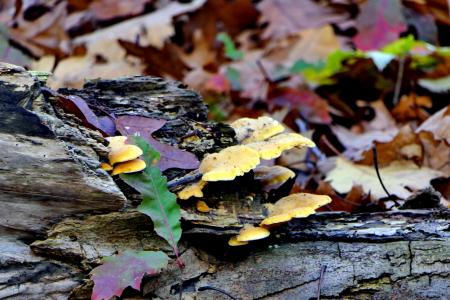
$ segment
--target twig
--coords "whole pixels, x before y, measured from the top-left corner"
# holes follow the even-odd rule
[[[223,294],[227,296],[231,299],[234,300],[238,300],[238,299],[234,297],[227,292],[221,289],[211,286],[203,286],[198,288],[198,291],[213,290]]]
[[[183,176],[172,180],[167,183],[168,189],[171,190],[172,190],[181,185],[185,184],[190,183],[200,178],[201,178],[202,174],[200,173],[198,169],[197,169]]]
[[[320,300],[321,296],[321,289],[323,281],[325,271],[326,271],[327,266],[325,265],[324,264],[321,268],[319,280],[318,284],[317,295],[317,300]]]
[[[391,194],[389,193],[382,180],[380,174],[378,164],[377,153],[377,149],[376,145],[374,145],[372,150],[373,156],[374,168],[375,168],[378,179],[383,189],[387,195],[389,199],[391,199],[393,198]]]
[[[399,70],[398,68],[397,78],[395,86],[393,99],[393,103],[394,107],[398,103],[400,95],[402,82],[403,78],[404,69],[405,61],[405,56],[402,56],[399,61]]]
[[[262,74],[266,82],[270,84],[270,83],[274,83],[274,82],[270,77],[267,71],[264,67],[261,60],[257,60],[256,63]]]
[[[183,290],[183,280],[184,279],[180,278],[179,289],[179,298],[177,299],[182,300]]]

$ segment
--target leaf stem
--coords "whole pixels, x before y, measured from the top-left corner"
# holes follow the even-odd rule
[[[229,297],[230,299],[234,300],[238,300],[238,299],[234,297],[230,294],[224,290],[211,286],[203,286],[198,288],[198,291],[213,290],[218,292]]]
[[[379,181],[383,189],[387,195],[389,199],[391,199],[393,198],[385,186],[381,178],[380,172],[379,171],[377,153],[377,149],[376,145],[374,145],[372,150],[373,154],[373,161],[375,170]]]

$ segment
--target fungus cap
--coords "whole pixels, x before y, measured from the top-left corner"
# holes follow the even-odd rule
[[[193,183],[190,184],[185,187],[180,191],[177,193],[179,199],[184,200],[188,199],[191,197],[195,197],[199,198],[203,197],[203,193],[202,190],[207,183],[206,181],[200,180],[200,181]]]
[[[196,208],[199,212],[206,213],[210,211],[210,209],[206,202],[202,201],[203,200],[198,200],[196,204]]]
[[[228,244],[230,246],[241,246],[246,245],[249,243],[247,242],[242,242],[237,240],[237,236],[234,236],[229,239]]]
[[[295,173],[291,170],[285,167],[281,166],[258,166],[253,169],[255,179],[260,181],[264,186],[264,190],[268,191],[274,189],[278,187],[284,183],[289,179],[295,177]]]
[[[204,181],[223,181],[232,180],[250,171],[260,163],[258,152],[244,145],[239,145],[226,148],[217,153],[207,155],[200,164],[199,170],[203,174],[202,179]]]
[[[242,242],[246,242],[256,240],[263,239],[269,236],[270,235],[270,231],[265,228],[261,227],[255,227],[252,225],[246,224],[240,231],[238,235],[236,237],[237,241]]]
[[[284,213],[282,214],[281,214],[270,216],[264,219],[260,224],[260,226],[264,226],[264,227],[277,224],[284,223],[290,221],[293,217],[288,213]]]
[[[115,148],[117,148],[126,144],[127,138],[126,136],[114,136],[112,137],[108,137],[105,139],[109,142],[108,147],[112,150]]]
[[[289,214],[294,218],[299,218],[306,217],[310,215],[315,213],[315,209],[316,209],[331,202],[331,197],[324,195],[318,195],[306,193],[296,193],[282,198],[279,200],[271,207],[269,217],[285,214]]]
[[[146,162],[140,159],[135,159],[133,160],[127,161],[119,164],[115,166],[111,175],[116,175],[124,173],[132,173],[141,171],[145,169],[146,167]]]
[[[277,121],[267,116],[263,116],[256,119],[246,118],[242,118],[237,120],[229,125],[235,130],[236,134],[236,139],[240,142],[244,144],[254,142],[262,141],[284,131],[285,128]]]
[[[108,157],[111,165],[122,162],[136,159],[137,158],[143,154],[143,152],[138,146],[125,144],[125,145],[117,147],[116,149],[110,151]]]
[[[280,134],[269,139],[265,141],[256,142],[245,145],[257,151],[262,159],[266,159],[267,160],[279,157],[283,151],[291,149],[295,147],[316,147],[313,141],[299,134],[295,133],[288,133],[284,134]]]
[[[113,168],[110,164],[103,162],[100,164],[100,168],[105,171],[109,171],[113,170]]]

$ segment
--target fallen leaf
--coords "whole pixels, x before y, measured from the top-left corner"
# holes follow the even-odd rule
[[[91,273],[94,286],[91,300],[99,300],[110,299],[115,296],[120,297],[125,288],[129,286],[140,291],[141,282],[144,275],[155,275],[168,264],[169,258],[163,251],[138,251],[126,250],[125,252],[111,257],[104,257],[103,264],[93,269]]]
[[[412,195],[412,191],[422,190],[430,186],[430,180],[439,177],[445,176],[444,173],[424,167],[421,168],[412,162],[404,161],[395,161],[383,168],[379,169],[382,180],[390,194],[395,195],[401,199],[405,199]],[[376,200],[387,197],[377,177],[374,167],[355,164],[345,159],[338,157],[334,169],[327,173],[325,180],[329,182],[336,191],[340,193],[348,193],[356,185],[360,185],[366,194],[370,194]]]
[[[273,105],[287,106],[298,111],[305,119],[312,123],[327,124],[331,124],[331,118],[329,114],[327,102],[312,91],[289,88],[276,88],[269,91],[268,98],[268,102]]]
[[[275,39],[282,38],[295,33],[302,29],[308,28],[319,27],[332,23],[339,23],[349,18],[350,14],[349,9],[352,5],[340,4],[333,4],[329,2],[321,3],[309,0],[264,0],[256,6],[261,12],[260,23],[269,23],[263,34],[263,39]]]
[[[429,115],[425,108],[432,108],[432,101],[430,97],[426,96],[418,96],[414,94],[408,95],[403,95],[400,99],[399,103],[392,109],[392,114],[398,121],[403,122],[411,120],[417,120],[420,122],[422,122],[429,117]]]
[[[421,144],[417,136],[409,125],[405,125],[400,129],[396,135],[391,141],[383,142],[376,142],[377,148],[377,158],[379,167],[383,167],[388,165],[395,161],[404,159],[409,160],[414,160],[417,162],[421,162],[423,155]],[[373,153],[371,149],[369,149],[362,154],[362,159],[358,160],[358,163],[368,165],[373,165]]]
[[[418,82],[419,85],[429,90],[430,91],[437,93],[445,93],[449,91],[450,91],[450,75],[445,77],[434,79],[419,79]]]
[[[431,132],[423,131],[418,134],[418,135],[422,145],[424,154],[423,165],[428,167],[442,172],[446,174],[450,174],[450,145],[443,140],[435,140],[433,135]]]
[[[117,18],[123,18],[136,16],[142,13],[145,9],[146,5],[150,4],[151,0],[135,0],[131,2],[127,0],[117,0],[113,1],[103,0],[97,0],[92,2],[89,6],[89,10],[94,16],[96,20],[101,22],[106,21]]]
[[[182,54],[182,50],[174,44],[170,43],[165,43],[163,48],[159,49],[153,46],[143,47],[136,43],[118,39],[119,44],[126,50],[127,54],[138,57],[146,66],[145,72],[150,75],[163,76],[169,75],[175,79],[181,80],[189,69],[185,62],[181,58]]]
[[[182,36],[185,42],[193,45],[193,37],[196,31],[200,31],[207,44],[212,48],[214,47],[218,33],[223,31],[234,37],[243,30],[254,26],[259,13],[255,8],[251,0],[236,0],[232,1],[224,0],[215,0],[213,1],[205,1],[205,4],[200,8],[187,14],[178,16],[174,21],[178,29],[176,35]]]
[[[125,115],[123,116],[119,116],[116,120],[116,127],[121,134],[127,136],[139,135],[143,138],[160,153],[161,157],[159,164],[160,169],[163,171],[170,168],[189,169],[194,169],[199,166],[199,162],[196,156],[189,152],[182,150],[170,145],[161,143],[152,137],[152,133],[163,127],[166,122],[165,120],[136,116]]]
[[[399,0],[373,0],[365,2],[361,6],[361,12],[356,20],[356,26],[358,30],[358,34],[352,39],[358,49],[366,51],[379,49],[391,42],[397,40],[399,37],[400,33],[404,32],[407,28],[401,9],[401,4]]]
[[[450,144],[450,105],[445,107],[439,111],[434,114],[423,123],[416,129],[416,133],[424,131],[432,132],[436,140],[443,140]]]
[[[330,25],[317,28],[310,28],[299,31],[281,41],[277,40],[269,44],[265,47],[266,51],[264,55],[265,59],[278,63],[290,68],[294,64],[299,61],[314,63],[326,59],[333,51],[340,49],[340,45],[339,41]]]
[[[358,133],[341,126],[333,126],[332,129],[333,133],[337,136],[340,142],[344,145],[346,149],[343,154],[348,158],[352,160],[360,160],[363,158],[363,154],[367,151],[369,151],[373,148],[374,142],[382,143],[386,143],[391,142],[398,133],[399,130],[395,127],[387,130],[375,130],[369,131],[362,133]]]
[[[69,113],[73,114],[82,121],[83,125],[89,128],[97,130],[101,132],[103,136],[113,135],[115,132],[115,128],[113,129],[109,123],[103,118],[100,120],[97,116],[89,107],[85,100],[78,96],[74,95],[64,96],[66,95],[57,94],[57,105],[61,107],[65,111]]]

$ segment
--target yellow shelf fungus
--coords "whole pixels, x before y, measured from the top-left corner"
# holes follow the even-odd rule
[[[255,142],[262,141],[284,131],[285,130],[284,126],[277,121],[269,117],[264,116],[256,119],[246,118],[242,118],[237,120],[229,125],[235,130],[236,134],[236,138],[240,143],[245,144]]]
[[[293,218],[303,218],[308,216],[314,214],[316,209],[327,204],[331,203],[332,199],[328,196],[324,195],[318,195],[306,193],[295,193],[282,198],[272,205],[269,208],[270,213],[268,217],[261,222],[260,226],[267,226],[279,223],[289,222],[288,221]]]
[[[200,164],[199,170],[203,175],[201,180],[208,181],[224,181],[231,180],[248,172],[257,166],[260,162],[258,152],[244,145],[238,145],[226,148],[217,153],[207,155]]]
[[[270,235],[270,231],[265,228],[259,227],[255,227],[252,225],[246,224],[240,231],[238,235],[236,236],[236,240],[240,242],[247,242],[266,238]]]
[[[246,245],[249,243],[247,242],[242,242],[237,240],[237,236],[234,236],[229,239],[228,244],[230,246],[241,246]]]
[[[185,187],[180,191],[179,191],[177,195],[179,199],[184,200],[186,200],[192,197],[196,197],[199,198],[203,197],[203,193],[202,190],[207,183],[206,181],[200,180],[200,181],[193,183],[190,184]]]
[[[112,176],[124,173],[132,173],[141,171],[145,169],[146,168],[146,164],[143,160],[139,159],[136,159],[128,161],[119,164],[115,166],[112,172]]]
[[[307,138],[299,134],[295,133],[288,133],[284,134],[280,134],[276,136],[272,137],[265,141],[256,142],[245,145],[257,151],[262,159],[270,160],[279,157],[283,151],[291,149],[295,147],[315,147],[314,142]]]

